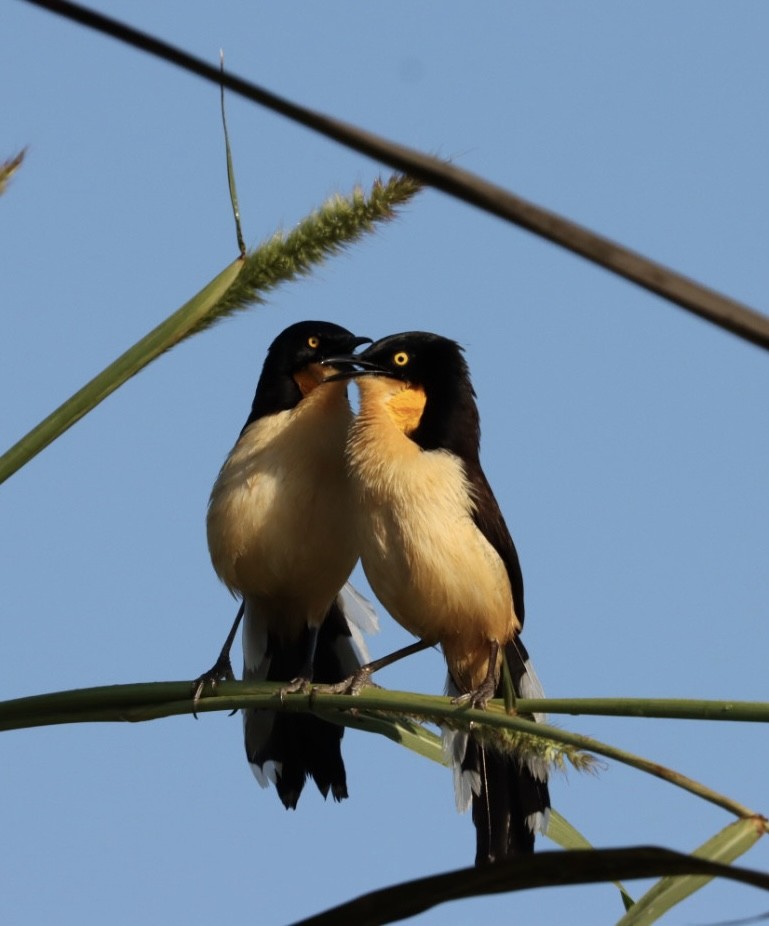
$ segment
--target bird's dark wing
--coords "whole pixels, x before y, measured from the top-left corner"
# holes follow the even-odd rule
[[[518,555],[513,541],[493,492],[479,463],[466,462],[465,466],[468,479],[472,487],[475,503],[474,520],[476,525],[501,558],[507,571],[512,592],[515,613],[522,627],[524,620],[524,590],[522,573]]]

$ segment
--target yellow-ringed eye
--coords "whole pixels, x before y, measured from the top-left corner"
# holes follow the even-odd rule
[[[403,367],[408,363],[410,358],[408,353],[401,351],[393,355],[392,361],[396,366]]]
[[[320,339],[314,335],[310,335],[307,340],[307,345],[313,349],[317,349],[320,345]]]

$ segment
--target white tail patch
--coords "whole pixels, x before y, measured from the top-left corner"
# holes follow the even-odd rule
[[[268,788],[271,782],[274,786],[282,770],[282,763],[271,760],[266,760],[262,766],[249,762],[249,765],[257,781],[262,788]]]
[[[469,735],[467,731],[441,727],[443,755],[452,770],[456,808],[459,813],[464,813],[470,808],[473,794],[478,795],[481,789],[481,781],[480,772],[473,770],[463,770],[461,766],[466,753]],[[446,681],[446,694],[451,697],[455,697],[461,693],[449,674]]]
[[[468,732],[442,727],[442,743],[443,755],[452,769],[456,807],[459,813],[464,813],[470,808],[473,794],[479,794],[481,789],[481,780],[479,772],[472,770],[463,770],[461,764],[467,750]]]
[[[512,647],[519,660],[518,665],[510,667],[514,682],[516,697],[535,699],[540,699],[545,697],[544,689],[529,657],[522,643],[516,638],[512,643]],[[549,774],[548,764],[544,758],[534,755],[528,755],[522,761],[533,777],[544,783],[548,782]],[[527,717],[531,717],[535,722],[546,723],[547,715],[540,712],[529,715],[521,715]],[[544,831],[531,826],[533,832]],[[548,821],[544,820],[541,824],[546,827]]]
[[[544,689],[529,658],[524,663],[524,673],[520,680],[519,686],[519,690],[516,694],[520,697],[524,698],[537,699],[545,697]],[[547,716],[546,714],[539,712],[533,714],[533,719],[537,722],[542,723],[546,722]]]
[[[370,661],[369,651],[364,638],[364,634],[371,635],[379,632],[379,626],[378,617],[373,605],[348,582],[347,582],[340,591],[338,598],[338,603],[350,629],[353,643],[360,666]]]
[[[466,754],[469,735],[467,731],[452,730],[444,727],[442,731],[442,750],[445,759],[452,769],[457,810],[462,814],[470,807],[473,794],[478,795],[481,790],[481,777],[479,771],[463,770],[461,766]],[[517,646],[516,651],[521,656],[519,678],[515,695],[524,698],[545,698],[544,689],[528,656],[524,658]],[[549,776],[549,768],[545,759],[535,755],[529,755],[519,760],[537,780],[547,784]],[[546,833],[549,820],[549,807],[543,812],[537,812],[526,817],[526,825],[534,833]],[[452,678],[448,674],[445,688],[446,694],[451,697],[456,697],[460,693]],[[546,722],[546,716],[543,712],[530,715],[537,722]]]
[[[526,825],[531,832],[546,835],[550,819],[550,807],[547,807],[544,812],[540,811],[527,815],[525,819]]]
[[[378,632],[378,621],[373,606],[348,583],[339,593],[338,604],[349,627],[351,636],[341,635],[335,640],[335,649],[344,672],[351,675],[363,664],[369,661],[368,652],[363,634]],[[243,678],[249,681],[262,681],[266,679],[270,669],[271,660],[268,654],[268,623],[259,612],[254,601],[246,599],[242,636],[244,664]],[[275,711],[244,709],[242,713],[248,754],[259,755],[271,737],[276,717]],[[268,788],[271,783],[275,786],[282,775],[283,762],[266,758],[261,764],[249,760],[250,769],[261,788]]]

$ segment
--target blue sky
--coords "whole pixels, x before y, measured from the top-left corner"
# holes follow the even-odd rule
[[[111,397],[0,489],[0,698],[102,684],[193,678],[211,663],[231,621],[234,605],[209,566],[203,518],[211,484],[247,414],[266,347],[283,326],[305,318],[329,319],[373,338],[411,328],[437,331],[465,345],[483,421],[483,462],[520,552],[528,597],[524,639],[551,696],[704,697],[767,700],[769,557],[769,360],[765,353],[548,244],[438,193],[425,192],[392,224],[255,310],[180,346]],[[138,5],[120,0],[101,8],[214,62],[223,47],[229,68],[281,94],[446,158],[764,311],[769,284],[768,8],[762,2],[409,4],[189,2]],[[472,821],[455,814],[449,773],[384,740],[349,731],[344,741],[351,799],[336,807],[308,787],[294,814],[256,786],[243,757],[239,719],[220,714],[135,725],[72,726],[5,733],[0,740],[1,919],[8,924],[247,921],[281,925],[376,887],[472,863]],[[8,446],[221,270],[235,255],[216,88],[23,3],[5,3],[0,14],[3,158],[28,145],[27,162],[0,203],[4,336],[0,344],[0,438]],[[388,170],[244,101],[229,99],[227,110],[248,245],[292,224],[328,196]],[[690,851],[730,821],[724,812],[613,763],[594,776],[555,776],[554,805],[597,846],[656,844]],[[555,721],[671,766],[766,814],[769,743],[761,727],[570,717]],[[613,923],[622,911],[613,887],[527,892],[446,906],[414,919],[420,924],[465,924],[472,915],[536,924],[566,921]],[[763,912],[768,899],[747,888],[717,883],[674,912],[666,923],[705,923]],[[388,670],[379,681],[396,688],[439,692],[444,680],[440,656],[429,652]],[[410,642],[384,613],[375,655]],[[769,868],[766,839],[743,862]]]

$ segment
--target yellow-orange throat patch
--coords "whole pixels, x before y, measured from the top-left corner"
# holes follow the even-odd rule
[[[423,389],[417,386],[409,386],[394,394],[387,404],[387,411],[391,418],[398,428],[406,434],[412,433],[419,425],[426,402],[426,396]]]

